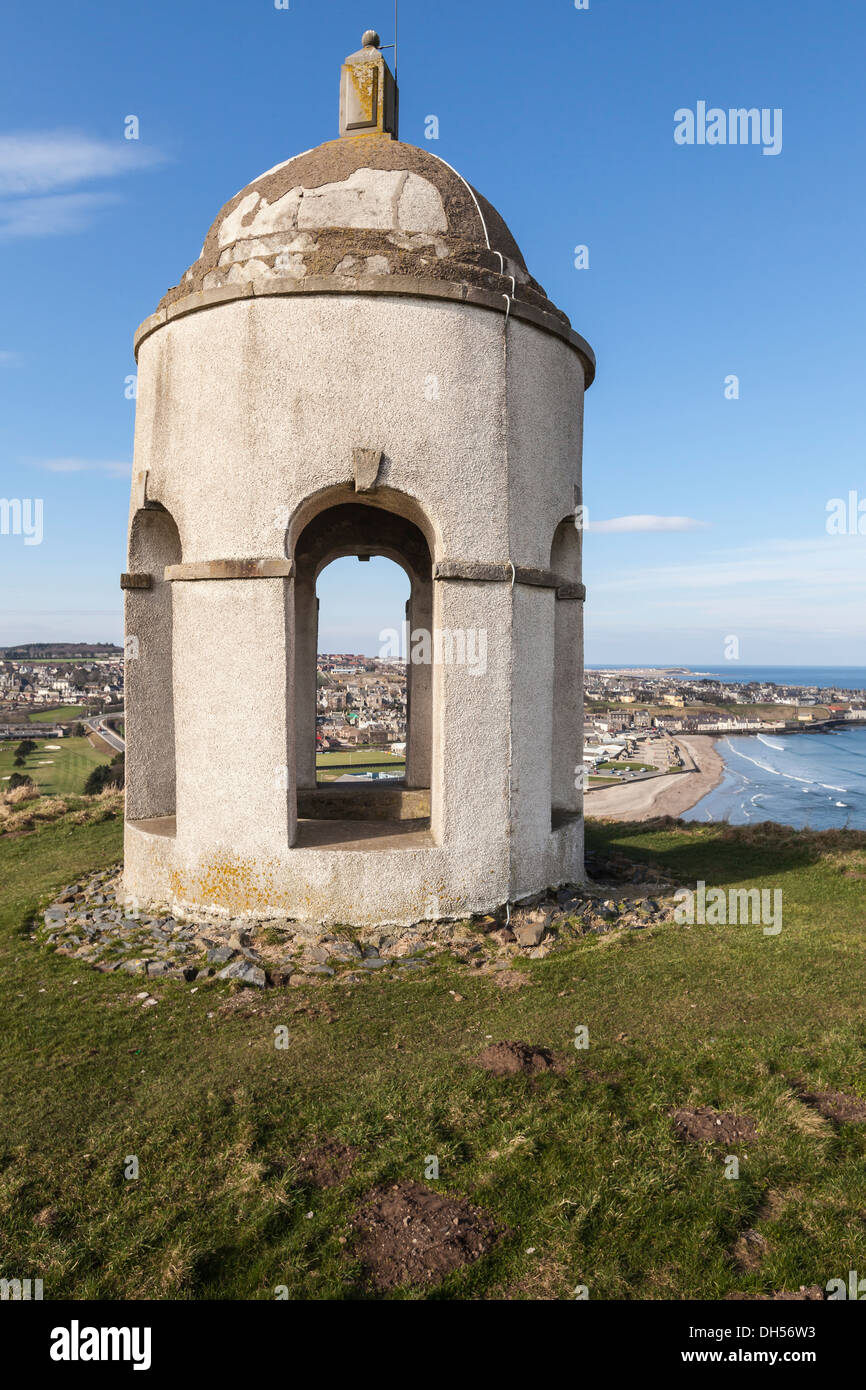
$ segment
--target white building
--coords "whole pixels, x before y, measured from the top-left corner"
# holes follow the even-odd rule
[[[397,140],[395,85],[373,34],[341,70],[340,137],[278,165],[231,198],[216,218],[199,257],[137,332],[138,397],[127,576],[127,633],[137,653],[126,669],[127,809],[124,882],[132,899],[256,916],[274,912],[322,922],[392,923],[475,913],[583,875],[582,766],[582,599],[580,536],[573,519],[580,493],[583,395],[594,374],[593,352],[533,278],[502,217],[464,178],[430,151]],[[345,555],[385,555],[404,567],[411,581],[408,615],[413,633],[445,630],[485,642],[485,662],[409,662],[406,784],[383,793],[395,808],[390,832],[373,850],[365,824],[375,786],[316,787],[317,576],[328,563]]]

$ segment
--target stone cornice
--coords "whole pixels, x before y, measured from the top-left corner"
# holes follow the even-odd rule
[[[515,566],[510,563],[491,563],[463,560],[444,560],[433,564],[433,580],[484,583],[499,583],[504,582],[556,590],[557,598],[582,601],[585,597],[585,585],[568,581],[564,577],[550,570],[531,567]]]
[[[554,571],[533,567],[515,566],[510,563],[491,563],[462,560],[442,560],[433,565],[433,579],[440,582],[447,581],[478,583],[508,583],[556,590],[557,600],[584,601],[586,594],[585,584],[569,581]],[[274,558],[208,560],[165,566],[164,581],[169,582],[251,579],[294,578],[294,565],[288,558]],[[147,573],[126,573],[121,576],[121,588],[125,590],[147,590],[152,588],[153,577]]]
[[[589,344],[563,321],[530,304],[471,285],[444,280],[393,276],[366,276],[360,284],[347,283],[346,277],[333,275],[300,279],[269,279],[199,291],[185,296],[145,319],[136,332],[134,342],[136,361],[142,343],[165,324],[187,315],[237,300],[314,294],[410,296],[416,298],[439,299],[481,307],[531,324],[560,338],[577,352],[583,362],[586,388],[593,382],[596,369],[595,355]]]

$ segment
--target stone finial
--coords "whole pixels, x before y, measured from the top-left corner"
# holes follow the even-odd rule
[[[398,91],[396,82],[380,50],[380,37],[374,30],[367,30],[363,36],[361,50],[347,57],[342,67],[340,97],[340,136],[387,135],[396,139],[398,134]]]

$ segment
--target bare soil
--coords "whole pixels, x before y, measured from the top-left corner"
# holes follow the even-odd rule
[[[824,1091],[822,1092],[801,1092],[799,1098],[804,1104],[815,1110],[824,1117],[839,1123],[861,1124],[866,1123],[866,1099],[836,1091]]]
[[[683,1108],[673,1111],[671,1115],[678,1137],[686,1142],[701,1143],[712,1143],[724,1146],[756,1141],[758,1137],[753,1120],[746,1116],[739,1116],[729,1112],[719,1112],[709,1107],[700,1107],[696,1109]]]
[[[486,1047],[475,1060],[477,1065],[494,1075],[501,1076],[518,1074],[533,1075],[546,1072],[561,1070],[561,1065],[550,1051],[541,1047],[536,1047],[520,1042],[499,1042]]]
[[[357,1157],[358,1150],[335,1139],[330,1139],[319,1144],[299,1157],[299,1161],[301,1176],[315,1187],[322,1189],[338,1186],[348,1177]]]
[[[406,1285],[427,1285],[438,1283],[453,1271],[478,1259],[490,1250],[502,1233],[487,1214],[463,1200],[445,1196],[411,1180],[402,1180],[394,1185],[374,1189],[351,1222],[354,1235],[353,1252],[360,1261],[366,1281],[382,1292]]]

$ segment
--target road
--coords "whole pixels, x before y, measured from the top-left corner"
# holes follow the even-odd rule
[[[99,736],[116,752],[125,752],[125,740],[106,724],[103,716],[99,716],[83,720],[84,725]],[[109,717],[121,719],[125,716],[122,711]]]

